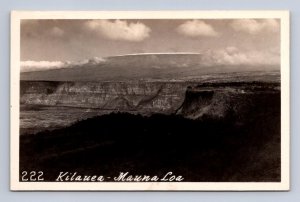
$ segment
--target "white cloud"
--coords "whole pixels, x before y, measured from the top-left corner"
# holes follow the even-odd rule
[[[75,66],[89,65],[94,65],[104,63],[106,60],[103,58],[95,57],[93,58],[88,60],[76,61],[64,61],[66,62],[58,61],[21,61],[21,72],[43,71],[47,70],[56,69],[67,68],[71,68]]]
[[[216,32],[212,26],[208,24],[203,21],[199,20],[189,20],[191,21],[186,21],[186,22],[182,24],[177,27],[176,31],[181,34],[190,37],[197,37],[201,36],[210,37],[216,37],[220,35],[218,32]]]
[[[109,39],[116,40],[120,40],[136,42],[142,41],[150,36],[151,29],[142,23],[139,22],[135,23],[129,23],[125,20],[117,20],[113,21],[105,20],[90,20],[85,23],[87,28],[91,30],[99,33],[103,36]]]
[[[51,35],[57,37],[62,37],[64,34],[64,30],[60,29],[62,28],[57,27],[53,27],[50,32]]]
[[[65,63],[60,61],[21,61],[21,72],[38,71],[52,69],[56,69],[61,68],[65,66]]]
[[[217,50],[213,50],[215,51],[210,50],[204,53],[203,60],[204,65],[210,66],[217,65],[279,65],[280,63],[280,55],[271,50],[259,51],[248,51],[242,52],[238,49],[235,47],[226,47],[228,48]]]
[[[242,19],[238,20],[233,20],[231,24],[230,25],[234,30],[251,34],[257,34],[265,31],[270,32],[278,32],[280,27],[279,23],[277,20],[273,19],[260,20],[250,19]]]

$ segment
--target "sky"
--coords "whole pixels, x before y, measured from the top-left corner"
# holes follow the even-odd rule
[[[280,21],[275,19],[216,19],[212,20],[206,19],[191,19],[179,20],[175,19],[167,20],[163,19],[143,20],[139,19],[135,20],[118,19],[108,20],[21,20],[21,66],[25,68],[29,66],[36,66],[42,68],[60,67],[65,65],[66,61],[81,62],[91,58],[101,58],[109,56],[140,53],[166,53],[185,52],[202,53],[210,62],[215,63],[236,65],[245,64],[256,64],[279,65],[280,61]]]

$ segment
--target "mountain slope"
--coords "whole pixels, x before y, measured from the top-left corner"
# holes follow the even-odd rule
[[[277,68],[273,66],[256,67],[254,66],[239,66],[235,65],[231,66],[206,66],[201,54],[181,53],[176,54],[141,54],[117,56],[105,58],[105,62],[95,63],[89,63],[81,65],[75,65],[72,67],[42,71],[26,72],[21,73],[21,80],[33,80],[56,81],[125,81],[149,79],[164,79],[168,80],[173,79],[185,79],[186,77],[197,76],[214,73],[227,72],[241,72],[257,70],[273,70]]]

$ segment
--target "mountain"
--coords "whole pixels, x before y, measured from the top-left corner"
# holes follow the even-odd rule
[[[207,74],[227,72],[239,72],[263,70],[273,70],[277,68],[273,66],[267,66],[227,65],[219,65],[211,66],[207,65],[202,55],[197,53],[149,53],[147,54],[137,54],[114,56],[105,58],[104,61],[98,62],[91,62],[83,64],[77,64],[71,67],[65,68],[47,70],[43,71],[25,72],[21,72],[21,80],[32,80],[55,81],[121,81],[144,80],[173,80],[171,79],[189,80],[186,78],[201,76]]]

